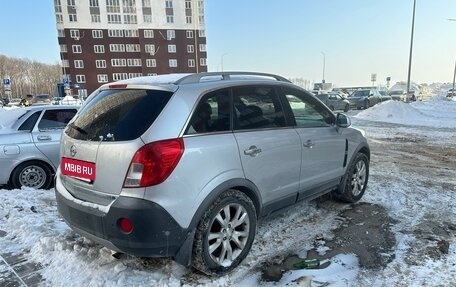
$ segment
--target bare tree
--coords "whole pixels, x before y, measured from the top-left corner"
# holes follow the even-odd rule
[[[20,59],[8,57],[4,55],[0,55],[0,76],[2,80],[7,76],[9,76],[11,80],[11,90],[13,98],[22,98],[28,94],[34,95],[39,94],[48,94],[53,95],[55,90],[56,84],[61,81],[61,68],[58,63],[51,65],[42,63],[25,58]],[[3,86],[0,92],[3,92]]]

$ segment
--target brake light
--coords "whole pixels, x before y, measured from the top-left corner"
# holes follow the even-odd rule
[[[160,183],[167,179],[177,165],[184,151],[184,144],[182,138],[178,138],[150,143],[140,148],[134,155],[124,182],[124,187],[128,188],[135,187],[145,187],[155,185]]]
[[[127,84],[112,84],[108,86],[110,89],[125,89],[127,86]]]

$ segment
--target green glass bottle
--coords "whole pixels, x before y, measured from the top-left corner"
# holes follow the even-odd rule
[[[318,267],[320,264],[320,260],[316,259],[311,259],[309,260],[303,260],[299,262],[293,264],[293,267],[299,269],[311,268]]]

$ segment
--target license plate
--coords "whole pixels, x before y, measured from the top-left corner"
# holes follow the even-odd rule
[[[78,160],[63,157],[61,163],[61,170],[62,174],[66,175],[89,181],[95,181],[95,163]]]

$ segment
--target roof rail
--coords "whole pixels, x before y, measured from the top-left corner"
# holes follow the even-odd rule
[[[274,79],[278,81],[291,83],[290,81],[284,77],[272,74],[264,73],[251,72],[233,71],[227,72],[210,72],[191,74],[180,79],[175,82],[175,84],[182,84],[197,83],[201,81],[202,79],[211,77],[215,78],[216,77],[221,77],[216,80],[230,80],[232,76],[242,76],[261,77],[265,77]]]

